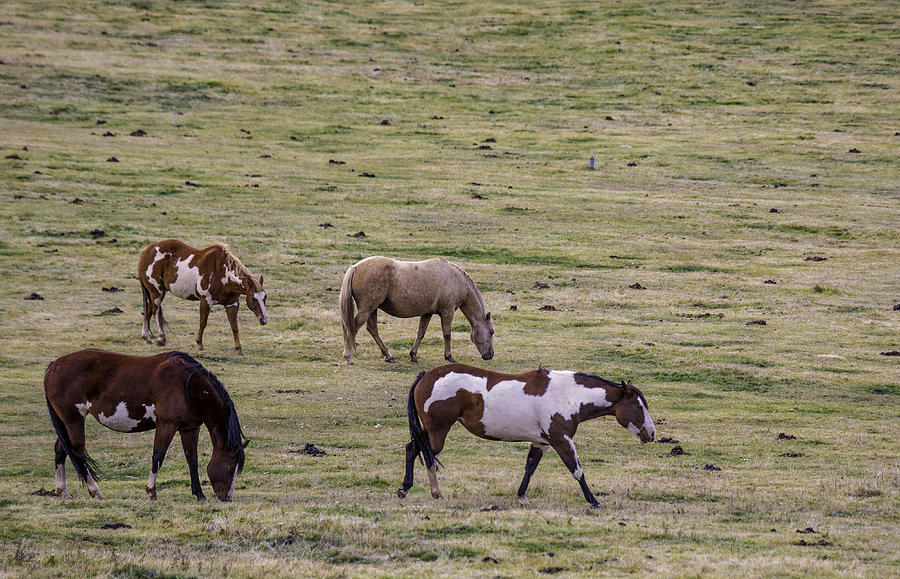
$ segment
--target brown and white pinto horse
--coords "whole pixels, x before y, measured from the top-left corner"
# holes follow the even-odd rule
[[[471,278],[459,265],[442,258],[435,258],[424,261],[402,261],[380,256],[374,256],[362,260],[349,268],[344,276],[339,298],[344,342],[343,356],[348,364],[353,364],[352,357],[356,348],[355,336],[364,323],[378,345],[386,362],[394,362],[394,358],[378,334],[376,310],[380,309],[390,315],[401,318],[420,317],[417,336],[410,352],[411,362],[417,362],[418,348],[433,313],[440,316],[444,342],[444,356],[447,361],[454,362],[450,345],[452,320],[457,309],[461,310],[471,326],[470,338],[485,361],[493,358],[493,339],[494,329],[489,312],[486,312],[482,297]],[[358,310],[354,315],[354,302]]]
[[[183,449],[189,467],[192,493],[200,500],[204,499],[198,474],[197,444],[201,424],[207,427],[213,448],[207,471],[215,496],[222,501],[232,501],[236,479],[245,462],[243,435],[233,403],[224,387],[215,376],[189,355],[175,351],[147,357],[133,356],[100,350],[82,350],[58,358],[48,366],[44,379],[44,387],[51,420],[58,438],[55,444],[56,493],[63,498],[72,498],[66,488],[65,461],[69,456],[80,479],[93,498],[104,499],[97,486],[98,470],[85,449],[85,417],[90,414],[106,427],[121,432],[140,432],[156,429],[150,475],[146,490],[151,500],[156,500],[156,479],[167,450],[176,432],[180,433]]]
[[[201,250],[174,239],[168,239],[149,245],[140,252],[138,273],[143,295],[143,315],[142,338],[151,344],[150,319],[156,316],[159,333],[157,344],[163,347],[166,343],[166,323],[160,306],[167,290],[179,298],[200,301],[200,319],[196,342],[200,350],[203,350],[202,338],[211,307],[216,304],[225,306],[237,353],[243,356],[243,351],[239,340],[237,318],[240,296],[245,295],[248,308],[257,316],[261,326],[268,322],[266,299],[262,276],[255,280],[247,268],[222,244],[216,244]]]
[[[411,387],[408,402],[408,415],[411,440],[406,447],[406,475],[397,496],[404,499],[413,483],[413,468],[416,457],[421,454],[428,470],[432,497],[442,499],[436,476],[439,456],[450,428],[459,420],[475,436],[491,440],[531,442],[518,497],[523,506],[530,503],[525,495],[531,477],[548,448],[554,449],[580,485],[585,498],[593,507],[601,507],[587,485],[572,439],[580,422],[613,413],[618,422],[643,443],[654,440],[656,432],[645,398],[630,382],[618,384],[590,375],[568,371],[553,371],[542,368],[519,374],[504,374],[457,364],[450,364],[420,373]]]

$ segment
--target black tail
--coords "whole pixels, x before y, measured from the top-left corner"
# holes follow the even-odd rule
[[[418,455],[420,455],[424,462],[426,467],[430,469],[435,464],[443,466],[436,457],[430,444],[429,437],[421,425],[416,407],[414,394],[417,385],[426,372],[421,371],[411,386],[408,401],[408,417],[411,440],[415,446]]]
[[[52,424],[62,446],[69,458],[72,462],[78,476],[82,483],[86,483],[89,474],[96,481],[100,481],[100,473],[94,460],[85,452],[83,457],[77,456],[73,451],[71,442],[65,425],[50,403],[49,399],[47,399],[47,404]]]

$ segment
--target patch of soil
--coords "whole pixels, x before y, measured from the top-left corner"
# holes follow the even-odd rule
[[[119,288],[115,286],[112,286],[108,287],[103,287],[100,289],[104,292],[113,292],[111,293],[120,292],[124,292],[125,290],[121,288]]]
[[[105,231],[104,231],[100,229],[95,229],[90,232],[91,237],[94,239],[99,239],[105,237],[106,235]]]
[[[185,181],[185,185],[190,187],[194,187],[195,188],[200,187],[200,185],[194,182],[190,181]]]
[[[681,456],[690,455],[690,453],[685,452],[683,448],[679,445],[675,445],[667,454],[661,456]]]
[[[472,199],[482,200],[486,199],[486,197],[478,193],[475,193],[471,195]]]
[[[482,559],[483,564],[484,563],[488,563],[497,564],[500,562],[498,560],[492,557],[488,556],[487,556]]]
[[[558,311],[556,307],[552,305],[544,305],[537,309],[540,311]]]
[[[900,311],[900,303],[893,305],[893,310],[896,311]]]
[[[354,234],[348,234],[348,237],[363,239],[367,238],[367,236],[362,230]]]
[[[848,150],[848,153],[858,154],[862,152],[858,149],[856,148],[852,148]]]
[[[36,300],[43,301],[44,297],[33,291],[30,295],[24,298],[26,300]]]
[[[783,453],[779,456],[783,457],[794,458],[798,458],[803,456],[803,454],[798,452],[785,452],[787,453]]]
[[[109,131],[105,131],[101,136],[106,137],[113,137],[117,136],[117,134],[113,132]]]
[[[891,350],[893,351],[889,351],[881,352],[880,355],[885,356],[900,356],[900,351],[896,350]]]
[[[810,527],[806,527],[805,529],[798,529],[794,532],[804,534],[814,534],[818,532],[814,528]]]
[[[324,229],[327,229],[335,227],[329,222],[325,222],[323,223],[318,224],[318,226]]]
[[[33,492],[28,493],[29,496],[51,496],[55,497],[58,496],[56,492],[47,490],[42,487],[38,490]]]
[[[721,471],[722,469],[712,464],[706,464],[703,468],[703,470],[712,471]]]
[[[124,311],[117,307],[113,307],[113,308],[103,311],[101,315],[105,315],[118,314],[124,313]]]
[[[120,162],[118,158],[114,156],[112,156],[107,159],[107,162],[117,163]]]
[[[782,432],[777,435],[776,439],[779,440],[795,440],[797,436],[791,435],[786,434]]]
[[[819,256],[809,256],[804,259],[804,261],[809,262],[821,262],[826,260],[827,258]]]
[[[751,326],[756,325],[763,326],[767,325],[766,321],[761,319],[759,320],[753,320],[744,324],[747,326]]]
[[[658,438],[657,443],[663,443],[678,444],[679,442],[678,440],[668,437],[663,437],[659,439]]]
[[[328,455],[326,451],[319,449],[312,443],[306,443],[303,449],[288,451],[288,453],[301,454],[305,454],[310,455],[315,457]]]
[[[632,161],[626,164],[626,166],[631,167],[636,167],[637,165],[637,163]]]
[[[641,290],[645,290],[646,288],[639,283],[635,283],[633,284],[628,286],[629,289]]]
[[[566,570],[562,567],[546,567],[538,570],[538,572],[542,574],[557,574]]]
[[[344,165],[347,163],[346,162],[341,160],[329,159],[329,164],[336,165]]]
[[[493,505],[491,506],[480,509],[480,512],[502,511],[505,510],[497,505]]]
[[[541,282],[535,282],[533,288],[538,289],[545,289],[549,288],[549,284],[548,284]]]
[[[375,175],[369,172],[362,172],[358,175],[361,177],[371,178],[375,178]]]
[[[117,523],[108,523],[103,525],[98,528],[102,529],[118,529],[123,528],[130,529],[133,527],[128,524],[116,522]]]
[[[509,308],[510,311],[517,311],[518,309],[517,305],[511,305]]]
[[[775,285],[777,282],[771,279],[768,279],[763,282],[763,283],[769,285]]]
[[[147,132],[141,129],[136,130],[129,133],[129,136],[136,137],[143,137],[147,136]]]

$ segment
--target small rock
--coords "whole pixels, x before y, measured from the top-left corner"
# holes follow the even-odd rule
[[[639,283],[635,283],[633,284],[628,286],[629,289],[641,290],[645,290],[646,288]]]
[[[106,235],[105,231],[104,231],[100,229],[95,229],[90,232],[90,233],[93,239],[99,239],[105,237]]]
[[[382,121],[381,119],[380,125],[385,126],[389,126],[391,125],[391,121],[388,119],[383,119]]]
[[[804,259],[804,261],[811,262],[818,262],[825,261],[827,258],[819,256],[809,256]]]
[[[200,185],[194,182],[190,181],[185,181],[185,185],[191,187],[196,187],[194,188],[200,187]]]
[[[147,132],[141,129],[138,129],[128,134],[133,137],[143,137],[147,136]]]
[[[539,311],[558,311],[556,307],[552,305],[544,305],[537,309],[539,309]]]
[[[768,211],[771,213],[779,213],[779,210],[776,208],[772,208]]]
[[[320,223],[318,226],[324,229],[327,229],[335,227],[329,222],[323,222],[325,223]]]
[[[487,556],[482,559],[483,564],[484,563],[488,563],[497,564],[500,562],[498,560],[490,556]]]
[[[900,356],[900,351],[896,350],[891,350],[893,351],[889,351],[881,352],[880,355],[885,356],[891,356],[893,357]]]
[[[332,159],[329,159],[329,164],[336,165],[343,165],[347,163],[344,161]]]
[[[776,283],[775,281],[771,279],[768,279],[763,282],[765,284],[772,285],[776,285]]]
[[[536,289],[545,289],[549,288],[549,284],[544,283],[540,282],[535,282],[534,286],[532,286]]]
[[[807,527],[804,529],[798,529],[794,532],[804,534],[814,534],[818,532],[813,528],[811,527]]]
[[[511,305],[509,308],[510,311],[517,311],[518,309],[517,305]]]
[[[862,152],[858,149],[856,148],[852,148],[848,150],[848,153],[858,154]]]
[[[129,529],[133,528],[129,525],[124,523],[109,523],[101,526],[100,529],[113,529],[113,530],[122,528]]]
[[[367,238],[367,236],[362,230],[358,232],[353,234],[348,234],[348,237],[363,239]]]
[[[34,301],[36,300],[43,301],[44,297],[33,291],[30,295],[24,298],[26,300],[30,300]]]
[[[785,452],[778,456],[784,457],[793,458],[798,458],[803,456],[803,454],[802,453],[794,452]]]
[[[706,464],[703,468],[704,470],[711,471],[721,471],[722,469],[712,464]]]
[[[663,443],[678,444],[679,442],[678,440],[668,437],[663,437],[659,439],[658,438],[657,443]]]
[[[690,453],[685,452],[681,446],[677,445],[672,448],[668,454],[668,456],[679,456],[690,455]]]
[[[747,326],[751,326],[756,325],[763,326],[767,325],[766,321],[761,319],[759,320],[753,320],[744,324]]]
[[[117,163],[120,162],[118,158],[114,156],[112,156],[107,159],[107,162]]]
[[[361,177],[370,178],[375,178],[375,175],[369,172],[362,172],[358,175]]]
[[[480,509],[481,512],[502,511],[503,509],[497,505],[494,505]]]
[[[116,287],[117,286],[112,286],[108,287],[103,287],[100,289],[104,292],[109,292],[113,293],[117,292],[121,292],[125,291],[124,289]]]
[[[779,440],[795,440],[796,436],[792,435],[788,435],[782,432],[777,435],[776,439]]]

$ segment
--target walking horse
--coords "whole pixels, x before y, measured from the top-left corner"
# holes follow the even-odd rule
[[[457,309],[461,310],[471,326],[470,338],[485,361],[494,357],[493,340],[494,328],[480,293],[469,275],[459,265],[441,258],[435,258],[424,261],[402,261],[380,256],[374,256],[362,260],[349,268],[344,275],[339,299],[344,342],[343,356],[349,365],[356,348],[355,337],[363,323],[378,345],[385,360],[390,363],[395,361],[377,332],[377,309],[399,318],[420,317],[417,336],[409,353],[412,362],[417,362],[417,351],[433,313],[439,315],[444,339],[444,356],[447,361],[454,362],[450,345],[452,320]],[[358,310],[354,315],[354,302]]]
[[[420,373],[411,387],[408,400],[408,417],[411,440],[406,447],[406,472],[402,486],[396,493],[404,499],[413,483],[413,470],[416,457],[421,455],[428,471],[432,497],[442,499],[437,480],[438,458],[450,428],[458,421],[475,436],[491,440],[531,442],[518,497],[523,506],[529,504],[526,493],[531,477],[548,448],[554,449],[580,486],[586,500],[594,507],[602,508],[588,487],[572,440],[580,423],[603,415],[614,415],[620,424],[644,443],[654,440],[656,432],[644,395],[628,381],[620,384],[582,373],[539,369],[519,374],[504,374],[458,364],[450,364]]]
[[[90,414],[106,427],[121,432],[140,432],[156,429],[149,480],[146,489],[150,499],[155,501],[157,474],[175,433],[179,432],[190,475],[192,493],[200,500],[204,499],[198,474],[198,441],[200,425],[206,425],[214,449],[206,471],[215,495],[221,501],[232,501],[237,475],[241,472],[245,460],[243,434],[232,400],[216,376],[187,354],[175,351],[147,357],[133,356],[100,350],[82,350],[58,358],[49,365],[45,373],[44,388],[51,421],[58,438],[55,444],[56,492],[62,498],[72,498],[66,487],[65,465],[66,457],[71,460],[79,478],[94,498],[104,499],[97,485],[98,469],[85,448],[85,417]]]
[[[164,318],[161,303],[167,291],[180,298],[200,301],[200,319],[196,342],[200,350],[203,350],[202,338],[211,307],[216,304],[225,306],[237,353],[243,355],[238,333],[237,315],[241,295],[245,295],[248,308],[256,315],[261,325],[268,323],[266,299],[262,276],[255,280],[247,268],[222,244],[216,244],[201,250],[174,239],[167,239],[150,245],[142,250],[139,257],[138,273],[143,295],[143,316],[142,337],[148,343],[152,343],[150,321],[155,315],[159,332],[158,345],[165,346],[167,324]]]

